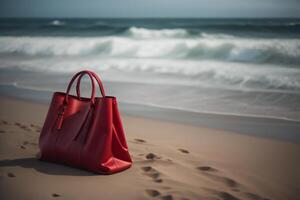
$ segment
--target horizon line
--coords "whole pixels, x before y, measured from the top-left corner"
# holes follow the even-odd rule
[[[47,17],[43,16],[39,17],[35,16],[27,16],[19,17],[21,16],[15,17],[1,17],[0,15],[0,19],[300,19],[300,17],[57,17]]]

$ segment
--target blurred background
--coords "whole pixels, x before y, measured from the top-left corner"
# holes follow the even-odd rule
[[[39,1],[35,0],[23,1],[1,1],[0,12],[0,96],[9,96],[45,102],[49,102],[53,91],[65,91],[67,84],[74,73],[84,69],[92,70],[99,74],[103,80],[108,95],[117,96],[122,108],[127,112],[140,115],[155,110],[170,109],[194,113],[216,113],[229,115],[256,116],[300,121],[300,36],[299,1],[288,0],[283,2],[278,0],[244,2],[239,0],[187,1],[138,1],[134,0],[118,1],[91,1],[87,4],[83,1]],[[85,79],[82,89],[85,96],[89,96],[89,80]]]

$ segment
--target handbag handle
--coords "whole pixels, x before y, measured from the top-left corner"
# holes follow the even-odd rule
[[[69,85],[68,85],[65,98],[64,103],[66,106],[68,103],[68,98],[71,87],[73,83],[79,75],[81,80],[82,76],[87,74],[90,78],[92,85],[91,102],[94,106],[95,98],[95,85],[94,81],[93,77],[94,78],[93,74],[89,71],[87,70],[83,70],[85,71],[81,71],[75,74],[69,83]],[[80,96],[77,97],[80,98]]]
[[[98,87],[99,85],[100,92],[103,98],[104,96],[105,98],[105,92],[103,84],[101,80],[97,74],[91,71],[89,71],[96,80],[98,83]],[[77,80],[76,91],[78,97],[80,100],[80,88],[81,80],[84,75],[85,74],[81,74]]]
[[[90,102],[91,102],[90,106],[90,109],[92,105],[94,105],[95,97],[95,85],[93,76],[90,71],[84,70],[79,72],[74,75],[68,85],[65,97],[63,102],[63,106],[61,110],[58,112],[58,116],[56,122],[56,124],[57,130],[61,130],[63,125],[64,117],[65,110],[69,102],[68,101],[69,93],[72,85],[75,80],[78,76],[82,76],[81,77],[86,74],[89,76],[92,84],[92,91],[91,98]],[[89,108],[89,112],[88,112],[89,114],[90,110]]]

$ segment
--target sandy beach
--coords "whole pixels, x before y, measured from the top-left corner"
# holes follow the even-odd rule
[[[38,139],[48,107],[47,105],[24,101],[5,98],[0,99],[0,199],[7,199],[133,199],[161,199],[165,200],[180,199],[208,199],[235,200],[239,199],[252,200],[270,199],[275,200],[295,200],[299,198],[300,185],[299,160],[300,144],[256,137],[220,130],[144,118],[123,115],[123,121],[130,152],[134,162],[131,168],[123,172],[108,176],[95,174],[65,166],[39,161],[35,157],[38,151]]]

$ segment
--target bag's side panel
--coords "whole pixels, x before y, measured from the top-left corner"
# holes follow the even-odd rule
[[[40,153],[39,158],[43,160],[54,161],[56,161],[55,144],[58,135],[57,132],[54,127],[56,122],[58,113],[61,105],[64,99],[64,95],[60,93],[54,93],[52,99],[47,115],[45,122],[40,135],[39,140]]]
[[[100,163],[100,170],[103,171],[103,166],[107,171],[106,170],[105,173],[110,174],[114,173],[119,172],[128,168],[132,165],[132,163],[128,150],[124,133],[121,120],[115,98],[111,98],[109,115],[109,119],[108,123],[109,131],[106,137],[105,146],[104,144],[105,157],[102,157],[102,159]]]
[[[111,99],[101,98],[96,101],[93,115],[92,120],[86,140],[82,148],[81,157],[81,166],[86,169],[93,171],[97,173],[102,173],[106,174],[110,173],[110,169],[107,164],[108,160],[112,157],[111,150],[112,117],[112,104]]]
[[[112,150],[114,157],[118,159],[129,163],[125,163],[126,167],[128,165],[130,166],[132,162],[128,149],[127,143],[126,141],[125,134],[122,123],[116,99],[114,99],[113,102],[113,127],[113,139]],[[124,163],[121,164],[124,165]]]

